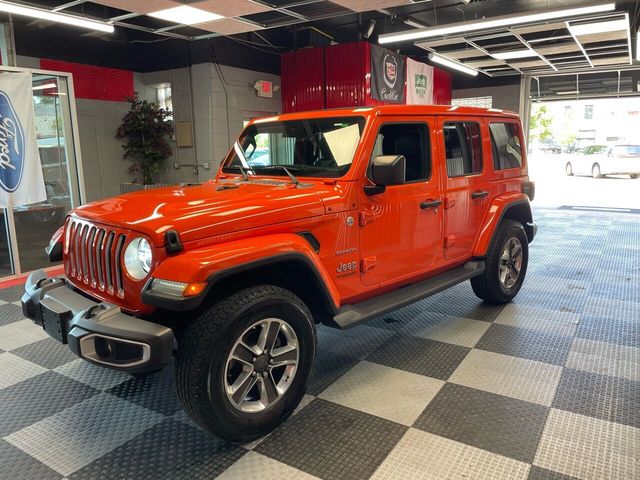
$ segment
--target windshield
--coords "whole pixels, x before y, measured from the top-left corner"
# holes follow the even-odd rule
[[[640,156],[640,145],[621,145],[613,147],[613,154],[616,156]]]
[[[352,117],[325,118],[257,123],[249,126],[243,131],[238,141],[239,146],[244,155],[239,155],[233,148],[223,165],[223,173],[236,173],[242,168],[249,173],[286,176],[286,171],[281,166],[298,176],[338,178],[346,174],[350,168],[361,136],[365,121],[363,117]]]

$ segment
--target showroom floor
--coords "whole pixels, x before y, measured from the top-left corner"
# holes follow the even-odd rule
[[[320,326],[317,369],[301,408],[284,426],[260,441],[244,446],[226,443],[197,429],[181,411],[175,396],[171,369],[142,380],[83,363],[24,319],[18,306],[19,288],[0,290],[0,479],[209,479],[278,479],[291,478],[358,479],[468,478],[515,479],[631,479],[640,477],[640,213],[626,215],[557,209],[537,211],[539,236],[531,247],[530,269],[523,289],[513,304],[498,308],[479,304],[467,283],[346,333]]]

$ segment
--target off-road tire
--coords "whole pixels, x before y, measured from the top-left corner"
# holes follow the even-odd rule
[[[187,414],[201,427],[218,436],[232,441],[245,442],[258,438],[273,430],[291,415],[303,397],[315,357],[316,345],[315,324],[312,315],[304,302],[288,290],[272,285],[258,285],[240,291],[202,311],[187,329],[177,351],[175,370],[178,397]],[[251,413],[242,412],[233,406],[226,395],[224,373],[227,359],[236,341],[254,321],[272,317],[279,318],[286,321],[294,330],[299,343],[299,358],[297,370],[290,386],[278,401],[263,411]]]
[[[525,279],[529,256],[528,247],[528,240],[523,225],[515,220],[504,220],[498,228],[487,253],[485,270],[482,274],[471,279],[471,283],[474,293],[480,298],[489,304],[498,305],[510,302],[518,293]],[[512,287],[506,288],[501,282],[499,277],[500,263],[503,250],[510,239],[514,237],[519,240],[522,248],[522,264],[517,281]]]
[[[569,162],[568,161],[565,167],[565,172],[567,176],[573,176],[574,174],[572,166],[573,165]]]

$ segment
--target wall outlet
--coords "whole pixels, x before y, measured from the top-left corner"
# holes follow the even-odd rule
[[[208,170],[210,170],[211,166],[210,168],[210,163],[208,162],[204,162],[203,165],[203,169]]]
[[[180,163],[179,162],[175,162],[174,164],[174,168],[176,169],[180,169],[181,167]]]

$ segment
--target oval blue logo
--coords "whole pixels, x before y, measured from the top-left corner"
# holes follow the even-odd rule
[[[0,90],[0,188],[8,192],[15,192],[20,185],[22,178],[24,169],[25,141],[22,127],[14,108],[9,98],[6,93]]]

